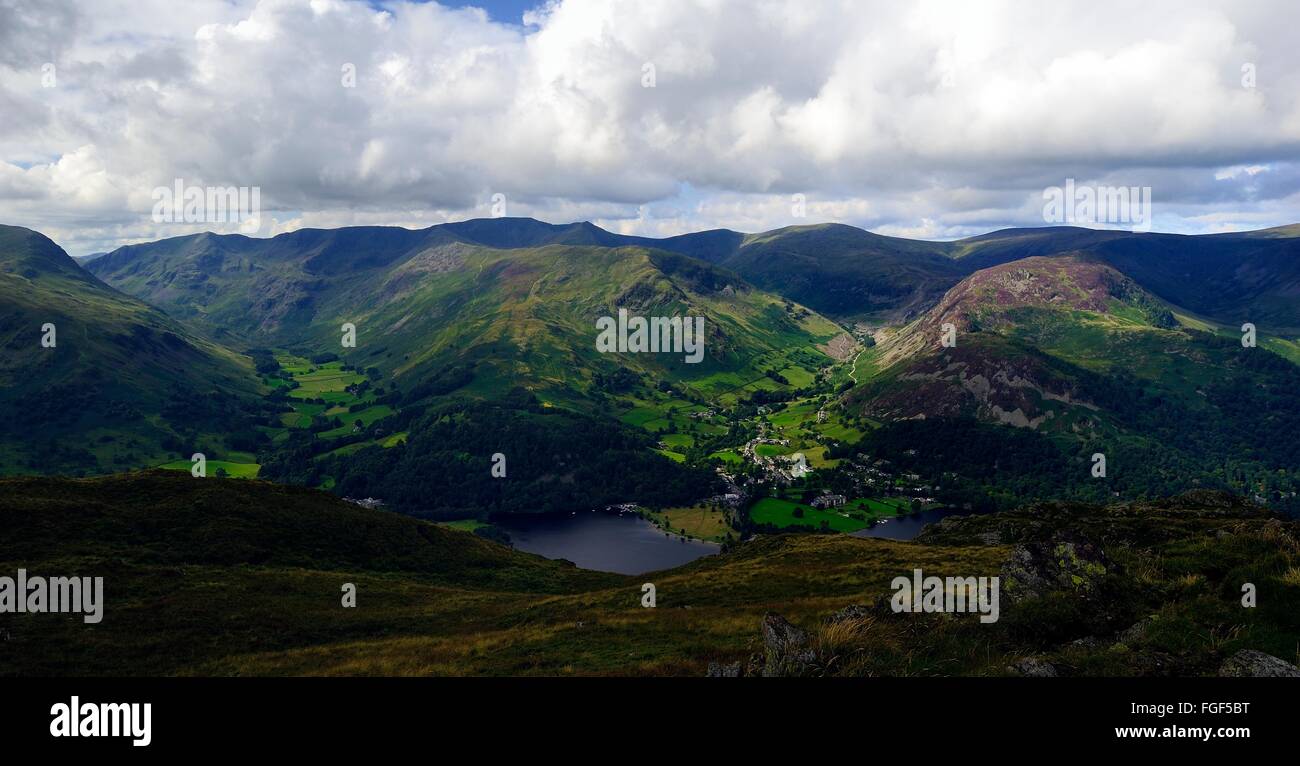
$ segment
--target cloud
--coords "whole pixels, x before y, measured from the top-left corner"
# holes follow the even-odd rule
[[[1300,172],[1300,54],[1290,37],[1300,13],[1292,2],[1060,2],[1051,4],[808,0],[556,0],[528,14],[525,25],[496,23],[483,11],[428,3],[298,0],[70,3],[0,0],[0,220],[39,228],[76,253],[182,233],[183,225],[152,222],[152,190],[182,177],[187,184],[260,187],[267,234],[300,226],[365,222],[419,225],[488,214],[492,194],[506,194],[510,212],[560,221],[588,218],[620,231],[654,235],[721,226],[755,230],[816,220],[838,220],[906,236],[957,237],[1003,226],[1041,224],[1041,190],[1073,177],[1080,182],[1152,187],[1158,228],[1196,232],[1294,222]],[[791,217],[792,194],[805,195],[807,220]],[[52,88],[43,78],[48,64],[58,76]]]

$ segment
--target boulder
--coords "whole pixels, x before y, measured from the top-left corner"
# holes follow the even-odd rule
[[[1015,546],[1009,559],[1002,568],[1002,590],[1013,603],[1027,598],[1041,596],[1055,590],[1070,590],[1084,594],[1094,592],[1111,569],[1111,563],[1100,547],[1082,538],[1073,535],[1059,537],[1050,541],[1025,543]]]
[[[1300,677],[1300,668],[1293,664],[1279,658],[1257,650],[1241,650],[1226,660],[1219,669],[1219,676],[1228,677]]]
[[[811,648],[808,634],[792,624],[779,614],[767,613],[762,620],[762,630],[765,661],[763,669],[763,677],[801,676],[809,673],[815,660],[815,654]]]

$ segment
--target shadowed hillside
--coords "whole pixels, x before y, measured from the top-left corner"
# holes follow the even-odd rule
[[[1159,503],[1108,507],[1045,505],[1010,514],[948,521],[911,543],[821,535],[769,535],[674,570],[630,577],[587,572],[394,514],[352,506],[322,493],[255,482],[146,473],[90,480],[42,479],[0,480],[0,572],[105,577],[103,622],[87,625],[76,615],[0,614],[9,674],[403,674],[589,674],[1004,675],[1046,665],[1061,675],[1214,674],[1222,661],[1243,649],[1262,650],[1292,661],[1300,630],[1296,530],[1259,509],[1209,492]],[[916,568],[941,576],[1001,576],[1005,584],[998,622],[983,624],[972,615],[895,614],[886,606],[891,580]],[[1259,609],[1238,604],[1243,580],[1259,586]],[[656,584],[657,607],[641,607],[641,583]],[[344,583],[356,584],[357,607],[340,604]]]
[[[251,424],[263,410],[251,360],[193,335],[164,313],[103,284],[78,266],[64,251],[43,235],[20,227],[0,226],[0,403],[0,473],[98,473],[161,460],[170,452],[191,451],[222,442],[223,435]],[[47,325],[54,325],[54,347],[43,346]]]

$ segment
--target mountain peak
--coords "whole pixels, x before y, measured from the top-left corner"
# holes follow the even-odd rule
[[[0,224],[0,268],[7,272],[21,274],[29,279],[37,278],[42,273],[59,274],[80,280],[89,278],[82,268],[58,245],[44,234],[24,227]]]
[[[1007,311],[1026,308],[1109,313],[1119,304],[1135,307],[1150,325],[1165,327],[1172,326],[1173,318],[1162,304],[1128,277],[1105,263],[1078,255],[1058,257],[1035,256],[983,269],[972,274],[948,291],[938,305],[926,315],[926,324],[937,326],[950,322],[962,331],[1005,322]]]

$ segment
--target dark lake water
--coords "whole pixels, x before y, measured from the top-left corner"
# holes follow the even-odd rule
[[[517,516],[494,523],[509,534],[516,549],[554,559],[566,559],[585,569],[626,574],[638,574],[672,568],[718,552],[719,545],[667,535],[649,522],[631,514],[622,515],[584,511],[573,515],[541,516]],[[968,515],[972,512],[955,509],[933,509],[882,521],[869,528],[855,532],[853,536],[906,540],[913,539],[924,526],[954,515]]]
[[[878,522],[871,527],[852,533],[855,537],[868,537],[898,540],[910,540],[916,537],[924,526],[937,522],[949,516],[971,515],[972,512],[958,509],[932,509],[889,519]]]
[[[715,544],[669,536],[649,522],[630,514],[620,515],[585,511],[568,516],[528,517],[517,516],[494,523],[509,534],[516,549],[554,559],[567,559],[581,568],[625,574],[637,574],[676,567],[701,557],[717,553],[720,547]]]

